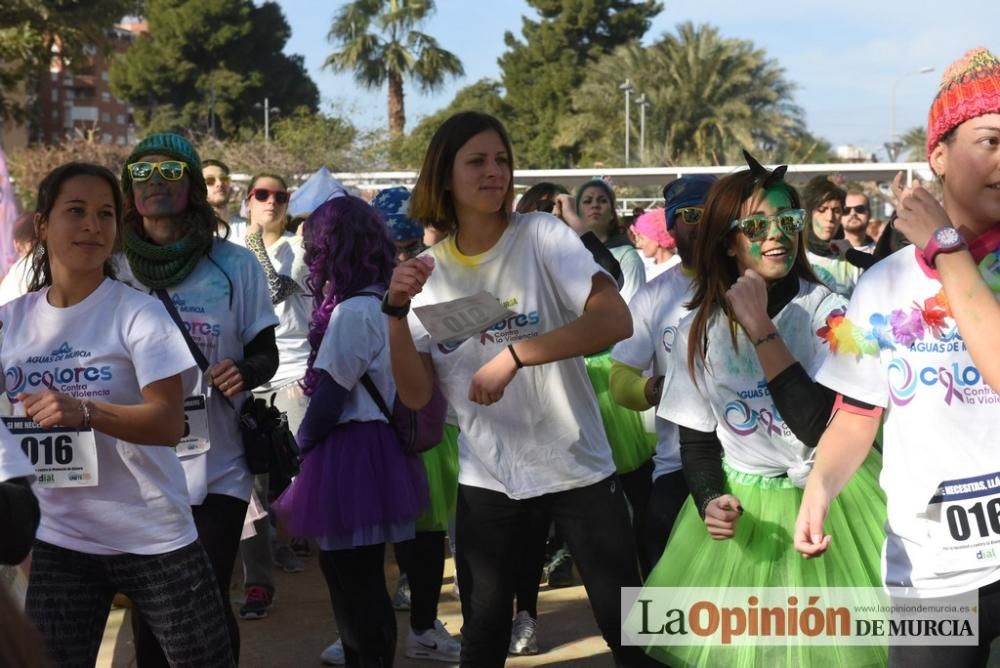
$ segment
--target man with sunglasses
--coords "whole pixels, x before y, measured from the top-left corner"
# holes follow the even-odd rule
[[[231,214],[229,206],[233,192],[233,188],[231,184],[230,169],[223,161],[212,159],[203,160],[202,171],[207,188],[209,202],[219,219],[228,223],[230,229],[229,240],[244,246],[247,222],[237,214]],[[220,232],[224,229],[220,226]]]
[[[674,238],[681,262],[643,285],[632,298],[629,305],[633,320],[634,333],[632,337],[617,344],[611,354],[613,362],[610,380],[611,393],[617,403],[637,411],[646,411],[658,404],[668,367],[678,323],[688,311],[684,306],[691,298],[694,240],[702,218],[702,207],[715,178],[711,176],[696,175],[679,178],[664,187],[666,228]],[[689,492],[681,469],[678,427],[658,416],[655,420],[657,444],[654,456],[653,487],[646,512],[645,547],[649,563],[657,563],[663,551],[675,520]]]
[[[866,194],[858,190],[849,190],[846,195],[844,208],[841,220],[845,237],[843,241],[847,243],[843,249],[845,253],[850,248],[870,254],[874,252],[876,242],[867,233],[867,229],[871,216],[871,210],[869,198]]]

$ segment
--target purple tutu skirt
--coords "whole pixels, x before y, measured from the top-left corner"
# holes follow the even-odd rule
[[[396,541],[411,537],[415,521],[429,505],[428,489],[425,471],[418,457],[404,453],[393,430],[384,422],[349,422],[338,425],[323,442],[306,453],[297,476],[271,507],[285,523],[292,535],[317,538],[331,549],[345,549],[357,546]]]

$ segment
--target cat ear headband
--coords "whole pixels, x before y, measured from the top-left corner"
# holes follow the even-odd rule
[[[754,189],[768,189],[782,181],[788,169],[788,165],[783,165],[778,167],[772,171],[768,170],[747,151],[745,149],[742,151],[745,160],[754,179],[753,185]]]

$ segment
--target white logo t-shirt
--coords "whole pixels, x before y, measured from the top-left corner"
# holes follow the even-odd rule
[[[732,346],[728,321],[720,312],[715,312],[709,321],[706,363],[696,365],[696,385],[692,382],[687,366],[688,343],[694,312],[683,318],[673,346],[673,362],[657,412],[657,416],[694,430],[716,433],[723,447],[727,463],[738,471],[765,476],[787,475],[793,483],[803,487],[813,463],[813,450],[802,443],[785,423],[772,398],[754,346],[742,328],[737,329],[737,351]],[[799,281],[799,293],[772,319],[789,351],[812,378],[829,351],[823,333],[830,314],[845,307],[844,298],[817,284]]]
[[[846,396],[885,408],[881,485],[887,494],[887,541],[883,556],[884,575],[887,586],[909,588],[914,596],[935,597],[970,591],[1000,579],[1000,554],[988,547],[954,551],[954,564],[944,563],[937,536],[950,511],[955,522],[963,520],[958,510],[948,510],[964,497],[986,508],[1000,508],[999,491],[988,486],[1000,469],[995,439],[1000,431],[1000,397],[983,380],[966,349],[951,313],[941,283],[916,259],[914,249],[907,246],[865,272],[852,297],[846,317],[835,325],[837,352],[828,357],[816,380]],[[1000,520],[965,515],[969,535],[953,546],[986,545],[1000,533]],[[960,555],[964,550],[972,555],[971,562]]]
[[[613,474],[615,469],[595,397],[581,357],[519,370],[498,403],[484,407],[468,400],[469,382],[478,369],[511,344],[534,337],[572,322],[583,313],[594,275],[602,272],[576,234],[555,217],[545,213],[513,214],[502,236],[489,251],[472,257],[459,253],[452,235],[426,252],[435,259],[435,268],[422,292],[413,301],[413,305],[435,304],[488,291],[517,314],[456,345],[434,343],[414,314],[408,318],[417,351],[431,354],[440,387],[457,416],[461,429],[459,483],[503,492],[516,500],[591,485]]]
[[[639,289],[629,304],[633,319],[634,332],[632,337],[617,344],[612,351],[612,359],[634,368],[647,369],[652,363],[654,376],[662,375],[665,379],[671,376],[672,355],[679,323],[688,312],[684,305],[691,299],[692,279],[684,273],[682,266],[676,264],[667,271],[652,279]],[[654,457],[654,480],[664,474],[681,470],[678,425],[656,416],[655,423],[657,445]]]
[[[108,278],[82,302],[66,308],[53,308],[47,301],[48,289],[28,294],[0,308],[0,318],[5,334],[0,351],[6,390],[17,416],[25,413],[16,398],[21,392],[34,393],[50,388],[77,398],[128,405],[142,403],[142,387],[193,368],[194,361],[182,337],[159,301],[120,282]],[[173,447],[132,444],[95,431],[99,472],[98,486],[54,489],[35,488],[42,514],[38,539],[61,547],[90,554],[160,554],[186,546],[197,539],[184,473]]]
[[[228,358],[238,361],[244,359],[243,347],[267,327],[278,325],[278,320],[271,302],[265,275],[257,259],[248,249],[216,238],[209,257],[202,257],[192,272],[179,284],[166,290],[193,340],[211,365]],[[236,411],[223,401],[222,393],[210,388],[200,373],[195,385],[185,387],[189,393],[208,395],[210,449],[204,454],[182,458],[182,463],[187,474],[192,505],[199,505],[209,493],[226,495],[248,501],[252,487],[252,477],[247,466]],[[229,400],[238,411],[250,393],[243,391]]]

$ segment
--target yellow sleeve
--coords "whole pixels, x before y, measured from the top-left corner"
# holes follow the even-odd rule
[[[619,404],[627,408],[638,411],[644,411],[651,407],[645,396],[645,389],[648,378],[644,377],[641,370],[613,360],[610,375],[610,387],[612,398]]]

